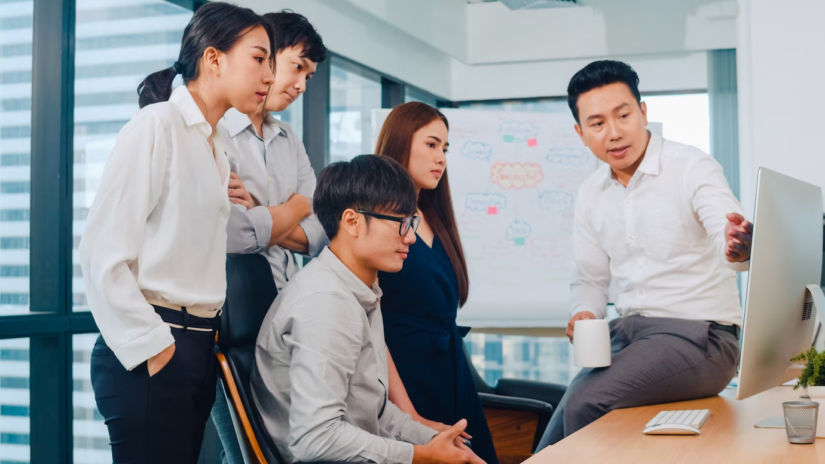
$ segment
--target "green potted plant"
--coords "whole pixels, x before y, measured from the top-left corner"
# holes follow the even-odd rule
[[[825,401],[825,352],[818,352],[813,346],[809,351],[801,354],[791,359],[791,361],[805,361],[805,366],[801,373],[797,384],[794,389],[803,388],[807,388],[809,397],[813,400],[816,398]]]

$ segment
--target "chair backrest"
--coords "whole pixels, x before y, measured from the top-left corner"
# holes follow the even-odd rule
[[[235,425],[244,429],[244,433],[258,461],[264,461],[269,464],[277,464],[283,461],[264,426],[262,418],[252,401],[250,386],[250,377],[255,357],[255,343],[262,323],[277,294],[276,288],[269,263],[264,256],[257,254],[248,255],[228,255],[226,267],[227,281],[227,295],[222,314],[218,345],[223,381],[227,385],[232,402],[231,407],[235,408],[241,424]]]
[[[227,294],[222,316],[219,343],[221,349],[225,350],[231,347],[254,346],[260,328],[265,317],[277,294],[276,288],[269,263],[265,257],[259,254],[250,254],[246,255],[227,255],[226,269],[227,281]]]

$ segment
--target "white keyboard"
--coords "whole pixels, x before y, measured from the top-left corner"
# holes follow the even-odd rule
[[[688,410],[662,411],[646,424],[646,428],[642,433],[649,434],[678,435],[694,435],[700,433],[699,429],[705,424],[710,415],[710,411],[706,409],[704,410]]]

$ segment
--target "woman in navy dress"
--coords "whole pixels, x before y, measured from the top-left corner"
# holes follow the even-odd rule
[[[464,336],[470,329],[456,326],[457,311],[466,301],[469,287],[467,269],[453,211],[446,169],[446,154],[448,146],[448,123],[446,117],[435,108],[418,101],[397,106],[388,116],[378,138],[375,154],[391,157],[407,168],[418,192],[418,214],[421,218],[416,241],[410,248],[402,270],[397,273],[379,273],[379,284],[383,292],[381,303],[385,329],[385,337],[390,353],[390,400],[418,421],[440,430],[463,419],[469,421],[466,431],[471,437],[472,450],[487,463],[497,463],[494,446],[462,345]]]

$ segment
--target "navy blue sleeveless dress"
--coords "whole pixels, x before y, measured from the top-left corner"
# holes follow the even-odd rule
[[[381,306],[384,321],[386,342],[411,401],[419,414],[426,419],[452,425],[463,418],[468,420],[467,432],[473,437],[471,441],[473,451],[489,464],[498,464],[491,436],[462,346],[463,337],[470,329],[456,325],[458,302],[457,278],[445,249],[436,235],[431,249],[419,236],[410,249],[402,270],[397,273],[380,272],[378,282],[383,294]]]

